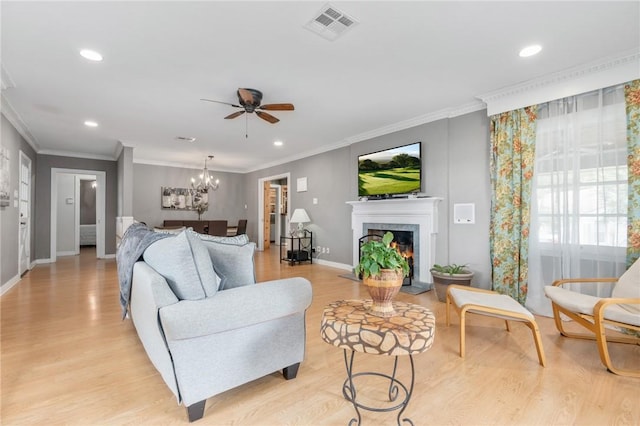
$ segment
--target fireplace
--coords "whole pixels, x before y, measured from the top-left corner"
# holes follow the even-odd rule
[[[435,262],[435,244],[438,231],[438,211],[437,206],[441,199],[433,197],[423,198],[394,199],[347,202],[352,206],[353,265],[357,265],[360,257],[360,238],[369,234],[371,230],[390,231],[399,235],[409,231],[412,235],[413,241],[413,268],[412,285],[430,286],[433,281],[429,270]]]
[[[373,240],[381,241],[386,232],[392,232],[394,236],[391,246],[396,248],[397,251],[405,258],[406,258],[409,265],[409,275],[403,279],[403,286],[411,286],[414,275],[414,240],[413,231],[404,231],[385,229],[376,229],[369,226],[367,233],[359,239],[360,254],[359,257],[361,256],[361,246],[368,241]]]

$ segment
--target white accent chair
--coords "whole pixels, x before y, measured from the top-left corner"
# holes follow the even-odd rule
[[[563,336],[575,338],[596,340],[601,361],[610,372],[623,376],[640,377],[640,371],[616,368],[612,364],[608,348],[608,342],[635,344],[640,345],[640,260],[636,260],[628,270],[619,278],[582,278],[557,280],[550,286],[545,286],[545,294],[551,300],[556,327]],[[561,287],[569,283],[575,284],[592,283],[609,283],[613,285],[611,297],[602,298],[584,294]],[[590,334],[569,332],[564,329],[561,313],[589,330]],[[606,325],[617,329],[622,328],[636,332],[634,337],[632,333],[628,337],[608,336],[605,332]]]

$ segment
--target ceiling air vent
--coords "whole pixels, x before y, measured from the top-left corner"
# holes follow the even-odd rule
[[[354,18],[339,10],[334,6],[328,3],[327,2],[320,10],[313,19],[308,22],[304,27],[326,39],[332,41],[336,39],[350,29],[357,25],[358,23]]]
[[[190,137],[178,136],[174,139],[181,141],[189,142],[193,142],[197,139],[194,137]]]

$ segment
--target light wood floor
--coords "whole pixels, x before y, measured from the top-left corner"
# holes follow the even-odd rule
[[[148,359],[130,321],[120,319],[115,260],[95,260],[93,252],[83,252],[80,256],[61,258],[53,265],[39,265],[1,299],[1,424],[6,425],[40,424],[57,425],[150,425],[187,424],[186,410],[178,404]],[[468,319],[466,359],[458,357],[458,317],[454,317],[452,327],[445,327],[444,307],[431,292],[416,296],[401,293],[396,299],[421,304],[433,310],[437,319],[436,343],[429,351],[415,357],[417,374],[413,399],[405,413],[418,425],[640,425],[640,380],[608,374],[599,361],[595,343],[559,337],[550,318],[539,318],[548,365],[545,369],[539,365],[529,329],[516,323],[508,334],[499,320],[472,316]],[[256,253],[256,266],[258,281],[291,276],[305,276],[313,283],[314,301],[307,314],[307,353],[296,380],[286,381],[276,373],[207,400],[205,416],[196,425],[347,425],[354,413],[352,406],[342,398],[341,386],[345,376],[342,351],[325,344],[318,335],[322,308],[332,300],[368,297],[359,283],[337,276],[345,272],[316,264],[292,266],[278,263],[277,248],[270,253]],[[614,360],[627,367],[640,368],[640,346],[617,345],[613,351]],[[356,370],[391,370],[391,357],[356,356]],[[395,413],[363,413],[362,425],[395,425]],[[364,382],[361,387],[375,397],[384,390],[384,384]],[[408,380],[404,363],[399,380]]]

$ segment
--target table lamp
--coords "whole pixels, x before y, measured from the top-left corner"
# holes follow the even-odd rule
[[[311,222],[310,218],[305,210],[301,208],[294,209],[294,211],[290,220],[291,223],[298,223],[298,232],[297,230],[298,237],[304,237],[304,223],[308,223]]]

